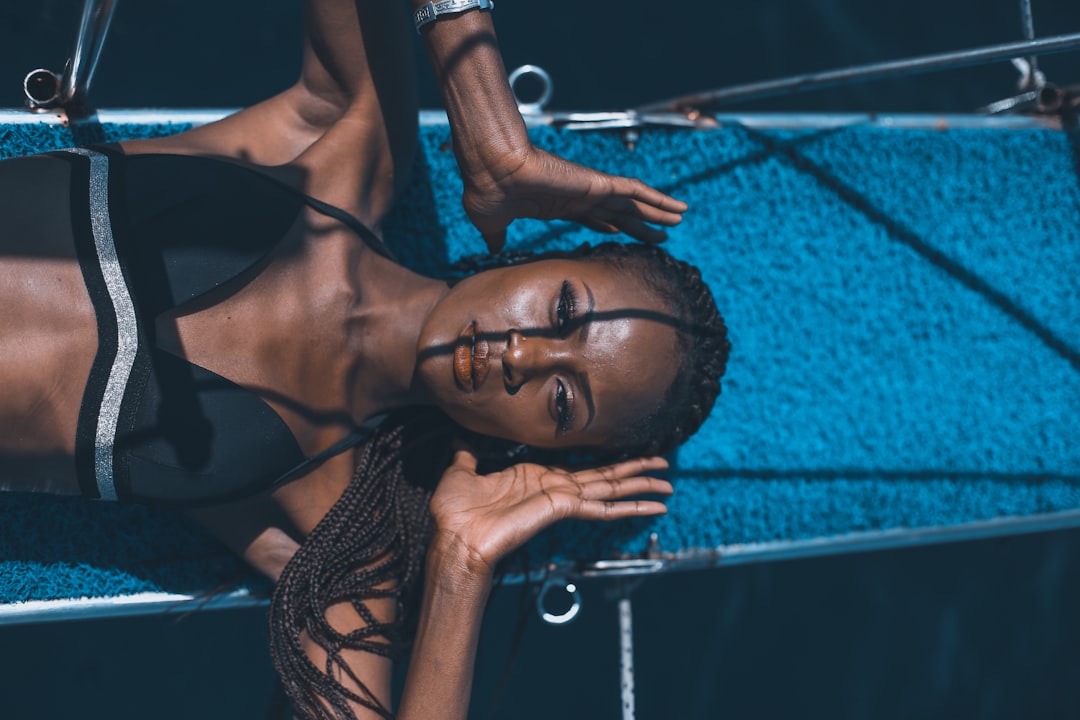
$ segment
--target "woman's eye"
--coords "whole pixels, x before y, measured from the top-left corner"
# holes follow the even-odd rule
[[[561,288],[559,300],[557,304],[556,321],[556,330],[561,334],[565,332],[571,320],[575,317],[577,302],[577,298],[573,288],[569,281],[564,281]]]
[[[573,417],[568,390],[566,386],[561,380],[557,380],[556,385],[555,404],[558,429],[561,433],[569,430],[572,423]]]

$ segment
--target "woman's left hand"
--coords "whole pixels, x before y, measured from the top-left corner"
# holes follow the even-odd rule
[[[524,462],[488,476],[477,474],[477,457],[467,450],[460,450],[455,454],[453,463],[444,473],[430,504],[435,526],[435,543],[452,550],[451,556],[469,564],[468,571],[490,575],[497,562],[548,526],[567,518],[606,521],[666,513],[666,506],[658,501],[625,499],[644,494],[671,495],[672,487],[667,481],[640,475],[646,472],[665,469],[668,462],[659,457],[637,459],[598,468],[574,472]]]
[[[496,252],[504,246],[507,227],[517,218],[562,219],[574,221],[599,232],[608,234],[622,232],[644,242],[656,243],[666,239],[666,232],[650,225],[674,226],[680,222],[687,205],[635,179],[605,174],[563,159],[529,144],[524,150],[500,157],[499,167],[470,167],[470,163],[460,162],[465,186],[463,202],[467,215],[483,236],[489,250]]]

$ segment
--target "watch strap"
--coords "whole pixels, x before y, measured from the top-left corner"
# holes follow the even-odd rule
[[[458,14],[472,9],[487,10],[492,10],[494,6],[493,0],[439,0],[426,2],[414,11],[413,19],[418,33],[426,25],[446,15]]]

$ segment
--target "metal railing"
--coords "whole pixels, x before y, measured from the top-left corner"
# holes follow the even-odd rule
[[[1028,40],[839,69],[799,75],[773,80],[745,84],[676,97],[648,104],[637,108],[638,112],[649,113],[668,111],[677,112],[769,97],[840,86],[854,83],[902,77],[931,72],[967,67],[1026,56],[1033,62],[1036,56],[1080,50],[1080,32],[1034,40]],[[1061,105],[1056,89],[1048,91],[1049,86],[1045,85],[1040,89],[1047,93],[1047,100]]]

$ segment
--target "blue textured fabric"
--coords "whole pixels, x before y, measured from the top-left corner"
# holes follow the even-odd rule
[[[573,160],[645,180],[689,202],[692,207],[667,244],[671,252],[700,266],[730,327],[733,350],[723,394],[709,422],[672,459],[676,493],[664,518],[610,527],[569,523],[538,544],[540,552],[585,559],[642,551],[651,531],[668,551],[785,539],[808,539],[876,529],[943,526],[1080,508],[1080,199],[1077,141],[1054,129],[907,129],[855,125],[827,130],[757,131],[734,125],[708,131],[647,131],[631,153],[616,134],[535,130],[535,143]],[[0,495],[0,600],[214,586],[235,569],[217,546],[168,512]],[[434,273],[484,245],[464,216],[447,127],[423,127],[418,172],[388,227],[387,238],[411,265]],[[523,221],[511,227],[509,245],[528,248],[571,247],[597,237],[570,224]],[[61,128],[14,124],[0,129],[0,156],[70,145],[72,137]],[[170,127],[101,126],[103,139],[155,135]],[[201,554],[214,562],[188,562]]]

